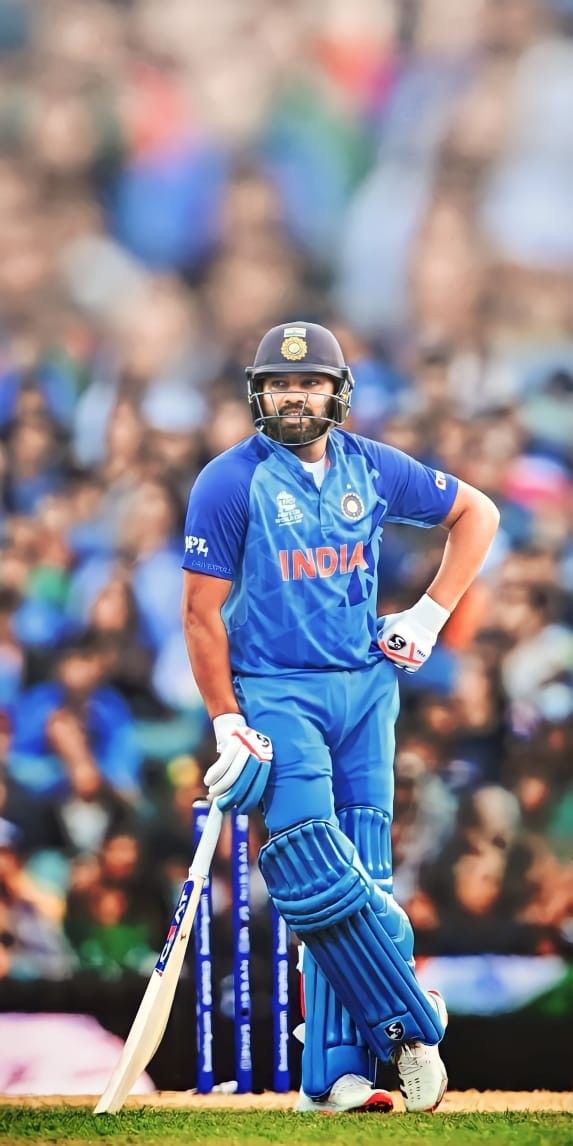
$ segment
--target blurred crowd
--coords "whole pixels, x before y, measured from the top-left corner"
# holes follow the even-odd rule
[[[183,647],[179,618],[181,539],[187,491],[204,462],[252,432],[242,373],[266,327],[283,320],[318,320],[336,330],[357,381],[350,428],[388,442],[476,485],[494,498],[501,511],[501,529],[481,576],[449,622],[441,645],[420,675],[403,681],[393,834],[397,893],[415,924],[419,952],[564,953],[573,945],[573,266],[573,0],[235,0],[200,5],[178,0],[0,0],[0,976],[58,978],[85,966],[105,974],[152,965],[190,849],[190,812],[215,749]],[[379,612],[408,606],[425,589],[439,561],[444,532],[387,528]],[[228,911],[228,843],[215,874],[215,904],[222,920]],[[255,904],[265,897],[253,871]]]

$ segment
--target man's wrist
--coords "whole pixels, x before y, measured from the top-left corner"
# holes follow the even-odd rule
[[[424,594],[415,605],[411,608],[410,613],[422,626],[437,636],[449,618],[450,616],[450,611],[436,602],[428,594]]]

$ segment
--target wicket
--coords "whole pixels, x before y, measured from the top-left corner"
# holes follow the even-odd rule
[[[250,980],[251,960],[249,885],[249,829],[248,816],[233,809],[231,813],[231,842],[235,1068],[238,1093],[249,1093],[252,1089],[251,986]],[[212,905],[211,882],[209,878],[203,886],[195,931],[196,1033],[197,1045],[197,1092],[208,1093],[214,1085],[213,1050],[213,966],[211,941]],[[286,923],[271,904],[272,969],[273,1090],[282,1093],[290,1090],[290,1076],[288,1055],[289,1035],[288,934]],[[204,829],[209,809],[208,801],[196,801],[193,807],[193,847],[197,847]]]

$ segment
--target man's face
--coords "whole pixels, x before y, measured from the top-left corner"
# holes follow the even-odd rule
[[[269,419],[265,424],[267,434],[275,440],[287,445],[301,445],[314,440],[327,432],[331,425],[332,407],[330,400],[335,390],[335,381],[326,375],[317,373],[270,375],[263,379],[261,393],[261,406],[263,414]]]

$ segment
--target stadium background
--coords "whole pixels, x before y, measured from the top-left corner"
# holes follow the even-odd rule
[[[205,461],[251,432],[242,376],[262,332],[276,321],[310,318],[330,324],[340,337],[357,381],[351,428],[390,442],[479,486],[501,507],[501,530],[481,577],[457,610],[427,668],[402,688],[394,837],[397,893],[415,922],[420,974],[443,989],[453,1016],[445,1054],[454,1086],[572,1087],[566,1039],[573,1012],[573,540],[573,3],[569,0],[316,0],[215,0],[201,7],[186,0],[0,0],[0,1091],[96,1090],[109,1071],[103,1028],[126,1034],[189,857],[189,813],[215,748],[185,657],[179,623],[181,531],[187,489]],[[393,527],[386,533],[380,612],[406,607],[424,590],[439,558],[442,535]],[[151,1076],[159,1086],[192,1086],[192,989],[187,979]],[[259,1084],[268,1081],[269,987],[264,892],[253,867],[255,930],[254,1009]],[[219,1037],[228,1047],[231,1010],[228,867],[223,850],[215,872]],[[231,1078],[232,1066],[220,1051],[220,1075]]]

